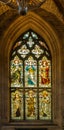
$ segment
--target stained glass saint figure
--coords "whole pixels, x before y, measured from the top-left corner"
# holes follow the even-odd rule
[[[12,115],[12,118],[15,119],[22,119],[23,117],[22,113],[23,109],[21,111],[21,109],[23,106],[23,99],[21,95],[22,93],[18,90],[14,90],[16,91],[12,92],[12,96],[11,94],[12,100],[11,98],[12,102],[11,100],[12,106],[12,113],[11,111]]]
[[[22,65],[22,61],[17,57],[19,56],[15,56],[15,57],[11,62],[11,87],[18,87],[22,86],[22,78],[23,72]]]
[[[31,67],[29,64],[26,68],[26,71],[28,71],[28,84],[31,85],[35,85],[34,78],[34,74],[35,68],[32,64]]]
[[[40,63],[40,85],[42,86],[46,86],[46,87],[50,86],[51,79],[50,78],[51,73],[50,66],[50,61],[45,57],[44,56]]]
[[[26,78],[27,82],[26,80],[26,86],[27,86],[30,87],[28,86],[32,87],[36,86],[36,78],[37,80],[36,72],[37,74],[36,67],[36,61],[34,61],[32,57],[28,57],[30,58],[26,61],[25,71],[26,69],[25,74],[26,72]]]
[[[29,90],[27,94],[26,92],[26,113],[27,119],[36,119],[37,117],[37,100],[35,92],[33,90]]]
[[[40,96],[39,100],[40,104],[39,102],[40,108],[39,109],[40,115],[40,119],[51,119],[51,114],[50,116],[51,110],[51,93],[46,91],[47,90],[44,90],[39,93],[39,98]]]

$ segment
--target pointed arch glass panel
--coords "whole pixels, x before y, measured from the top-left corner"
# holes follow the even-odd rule
[[[37,33],[30,29],[29,30],[22,34],[15,42],[12,48],[10,56],[10,100],[10,114],[11,120],[17,121],[26,120],[51,120],[52,118],[52,59],[50,51],[44,39],[37,34]]]

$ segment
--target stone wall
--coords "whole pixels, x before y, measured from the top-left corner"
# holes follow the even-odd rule
[[[12,17],[12,15],[6,18],[6,14],[4,20],[4,21],[1,25],[2,31],[2,35],[0,35],[0,74],[1,72],[0,79],[0,86],[1,84],[0,91],[0,122],[1,130],[15,130],[15,128],[31,128],[34,126],[35,128],[39,128],[38,127],[43,129],[47,128],[47,130],[62,130],[64,126],[64,88],[64,26],[62,22],[54,15],[44,10],[40,9],[33,12],[28,13],[25,17],[21,16],[17,17]],[[20,35],[21,34],[30,28],[37,32],[42,38],[43,36],[48,45],[50,49],[53,60],[52,69],[53,76],[52,74],[53,82],[53,98],[54,96],[53,102],[54,106],[53,108],[54,118],[52,122],[43,122],[40,124],[32,122],[31,124],[26,122],[12,122],[10,121],[9,108],[10,108],[9,103],[9,86],[10,88],[9,79],[9,58],[11,49],[15,41]],[[11,17],[11,21],[9,23],[9,21]],[[8,21],[8,25],[7,27],[7,23]],[[4,26],[5,28],[5,29],[3,28]],[[37,14],[38,11],[38,16]]]

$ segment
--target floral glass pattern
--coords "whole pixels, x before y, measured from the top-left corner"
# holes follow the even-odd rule
[[[11,120],[17,121],[24,120],[51,120],[52,118],[52,98],[52,70],[52,59],[49,48],[48,47],[46,43],[42,37],[41,37],[36,33],[32,30],[30,29],[21,35],[14,44],[12,48],[11,54],[10,57],[10,100],[11,98],[10,105],[11,105],[10,114]]]

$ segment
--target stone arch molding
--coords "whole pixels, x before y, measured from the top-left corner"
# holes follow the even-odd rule
[[[5,87],[9,87],[9,80],[8,81],[9,73],[9,58],[11,50],[13,45],[16,40],[21,34],[29,29],[31,29],[38,33],[41,37],[43,37],[46,42],[48,45],[51,52],[52,58],[53,59],[52,64],[52,73],[53,73],[52,77],[53,83],[52,82],[53,90],[52,88],[53,96],[53,105],[52,109],[54,113],[53,114],[53,123],[56,124],[56,122],[58,126],[62,124],[61,123],[60,120],[57,120],[61,118],[61,114],[60,107],[61,106],[60,102],[61,96],[60,93],[61,89],[60,84],[61,80],[60,73],[60,69],[61,65],[60,60],[61,57],[60,52],[60,43],[58,38],[55,32],[52,28],[46,21],[36,14],[32,12],[31,12],[29,13],[25,16],[21,16],[10,25],[10,26],[6,31],[3,37],[2,44],[3,45],[2,52],[3,60],[4,58],[7,63],[6,65],[4,62],[4,69],[3,71],[5,72],[4,75],[5,78],[6,76],[6,81],[4,81]],[[8,69],[8,73],[7,70],[5,70],[6,67]],[[58,93],[60,96],[58,97],[57,98]],[[4,113],[4,114],[6,118],[5,111]],[[8,121],[9,117],[9,116],[7,118]],[[4,102],[4,106],[6,105]],[[5,108],[6,110],[9,108],[6,109],[7,106]],[[59,102],[56,101],[59,100]],[[10,114],[7,114],[8,116]],[[58,92],[57,94],[55,93]],[[58,72],[58,76],[57,74]],[[6,82],[7,80],[8,82]],[[4,109],[3,110],[4,112]]]
[[[8,56],[9,54],[13,44],[15,41],[21,34],[29,29],[31,29],[38,33],[40,36],[44,38],[48,45],[53,56],[53,48],[56,53],[56,49],[59,49],[60,52],[60,48],[59,44],[60,45],[56,34],[52,28],[43,18],[36,14],[32,12],[29,13],[29,14],[24,17],[23,15],[23,17],[21,16],[15,20],[16,21],[12,23],[5,33],[3,39],[3,45],[5,54],[6,56],[6,51],[8,52]],[[4,42],[5,40],[5,44]]]

